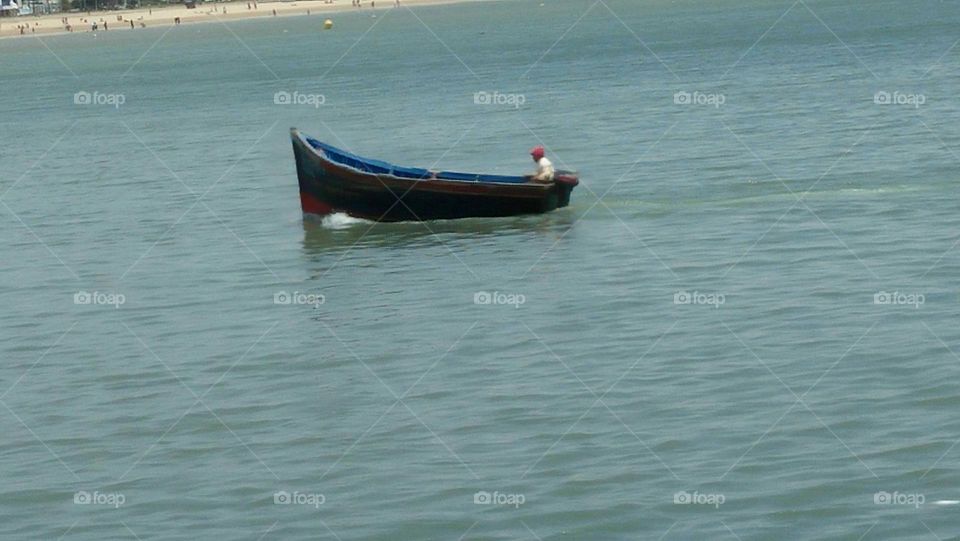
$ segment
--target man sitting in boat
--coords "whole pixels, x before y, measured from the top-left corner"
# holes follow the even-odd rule
[[[545,150],[543,146],[537,146],[532,149],[530,153],[534,161],[538,166],[537,171],[529,176],[532,182],[547,183],[553,182],[554,178],[555,172],[552,162],[545,157]]]

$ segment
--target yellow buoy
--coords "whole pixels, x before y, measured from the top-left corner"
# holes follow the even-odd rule
[[[333,21],[330,19],[326,19],[323,24],[324,28],[324,29],[328,30],[332,28],[333,26]]]

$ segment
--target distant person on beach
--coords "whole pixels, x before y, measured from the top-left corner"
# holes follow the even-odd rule
[[[131,20],[129,21],[130,25],[130,28],[133,29],[135,28],[135,24],[133,20]]]
[[[554,180],[555,171],[552,162],[545,157],[545,151],[544,147],[538,145],[531,150],[530,153],[534,161],[539,166],[535,173],[528,175],[533,182],[548,183]]]

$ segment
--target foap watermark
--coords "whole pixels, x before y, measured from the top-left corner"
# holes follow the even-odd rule
[[[881,491],[874,494],[874,503],[878,505],[904,505],[913,506],[917,509],[926,502],[924,494],[918,493],[901,493],[897,491],[890,493],[885,491]]]
[[[274,294],[274,304],[281,305],[311,305],[316,308],[325,303],[325,298],[324,294],[308,293],[296,291],[291,292],[283,291],[279,291]]]
[[[708,493],[700,493],[696,491],[691,493],[684,491],[678,491],[673,496],[673,503],[679,505],[711,505],[718,508],[725,503],[725,496],[722,494]]]
[[[703,305],[712,306],[716,308],[725,303],[725,295],[718,293],[707,293],[696,291],[684,291],[679,291],[674,294],[674,305]]]
[[[885,91],[879,91],[874,94],[874,103],[878,105],[908,105],[917,108],[926,103],[926,98],[924,94],[914,93],[903,93],[896,90],[892,93]]]
[[[75,105],[101,105],[112,106],[118,109],[122,105],[126,102],[126,98],[124,94],[120,93],[103,93],[96,91],[92,92],[84,91],[79,91],[74,94],[73,100]]]
[[[510,106],[518,109],[525,104],[526,98],[524,94],[510,93],[502,93],[498,91],[490,92],[484,91],[474,92],[474,105],[489,105]]]
[[[713,106],[718,108],[727,102],[724,94],[720,93],[706,93],[698,91],[691,92],[683,91],[674,92],[673,100],[675,105],[702,105]]]
[[[122,293],[93,291],[94,292],[83,291],[79,291],[73,295],[73,301],[75,305],[87,305],[110,306],[117,308],[125,303],[125,297]]]
[[[122,493],[102,493],[98,491],[90,492],[80,490],[74,494],[73,499],[74,504],[81,505],[106,505],[118,508],[124,504],[126,500]]]
[[[913,306],[916,310],[925,303],[925,296],[921,293],[908,293],[897,291],[892,292],[880,291],[874,294],[874,305],[896,305]]]
[[[325,495],[318,493],[312,493],[295,491],[291,493],[283,490],[273,493],[273,500],[275,505],[306,505],[315,507],[316,510],[325,503]]]
[[[502,493],[497,491],[492,492],[482,491],[478,491],[473,495],[474,504],[479,505],[508,505],[518,508],[525,503],[525,496],[521,494]]]
[[[321,94],[300,93],[299,91],[289,92],[280,90],[274,94],[274,103],[278,105],[308,105],[317,108],[326,104],[326,100],[325,95]]]
[[[474,304],[479,305],[508,305],[518,308],[526,302],[525,295],[517,293],[507,293],[496,291],[489,292],[487,291],[474,292]]]

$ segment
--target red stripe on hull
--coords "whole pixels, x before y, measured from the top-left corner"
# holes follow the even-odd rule
[[[309,214],[324,215],[332,214],[334,210],[330,205],[320,200],[308,193],[301,191],[300,194],[302,211]]]

